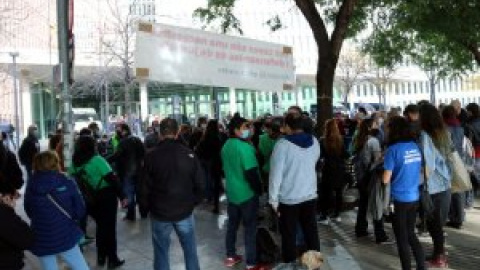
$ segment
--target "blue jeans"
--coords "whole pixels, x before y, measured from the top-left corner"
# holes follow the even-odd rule
[[[71,249],[64,252],[58,254],[50,255],[39,257],[40,262],[43,270],[59,270],[56,256],[59,255],[63,259],[72,270],[88,270],[90,269],[86,262],[84,257],[80,250],[77,244]]]
[[[171,240],[170,235],[174,229],[178,237],[184,253],[184,257],[186,268],[186,270],[199,270],[200,268],[197,254],[193,215],[191,215],[183,220],[176,222],[164,222],[158,221],[152,218],[151,224],[152,230],[152,238],[154,250],[154,270],[170,270],[169,257],[169,249]]]
[[[226,237],[226,241],[227,257],[232,257],[236,255],[236,244],[237,232],[241,221],[243,221],[244,231],[244,236],[246,259],[247,266],[256,266],[256,237],[257,219],[257,215],[259,204],[258,196],[254,196],[253,198],[239,205],[230,203],[228,205],[228,221]]]
[[[135,176],[125,176],[123,180],[123,188],[124,192],[127,197],[128,201],[127,209],[127,213],[126,217],[130,219],[135,219],[136,215],[136,203],[137,177]]]

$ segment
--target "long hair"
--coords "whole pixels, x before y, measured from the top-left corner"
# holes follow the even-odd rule
[[[72,159],[73,165],[77,167],[81,166],[88,162],[97,152],[96,147],[96,143],[94,138],[90,136],[80,136],[76,142],[75,144],[75,148],[74,153]]]
[[[331,155],[340,156],[342,153],[344,145],[343,143],[343,139],[340,133],[336,120],[332,119],[331,119],[326,122],[325,127],[324,135],[325,135],[324,144],[326,152]]]
[[[420,107],[420,122],[422,130],[426,132],[431,138],[436,148],[444,155],[448,154],[450,145],[449,140],[449,135],[441,115],[435,106],[429,104],[425,104]]]
[[[205,130],[202,140],[217,139],[221,138],[220,137],[219,127],[218,120],[212,119],[211,121],[210,119]]]
[[[354,152],[356,153],[362,150],[368,140],[368,136],[370,135],[370,130],[373,125],[374,121],[372,118],[368,118],[363,120],[360,125],[359,128],[357,135],[354,139],[353,144],[354,148]]]

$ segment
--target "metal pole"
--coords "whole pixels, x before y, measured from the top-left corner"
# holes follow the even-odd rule
[[[17,82],[17,66],[16,59],[19,55],[19,53],[17,52],[11,52],[10,55],[12,58],[12,69],[14,92],[15,108],[15,112],[16,138],[16,142],[17,148],[20,144],[20,113],[19,109],[20,103],[20,95]]]
[[[69,84],[68,45],[68,14],[69,0],[57,0],[57,14],[58,36],[59,61],[61,73],[61,83],[60,81],[61,89],[61,95],[63,106],[62,105],[63,117],[62,126],[64,139],[63,143],[64,165],[66,169],[70,167],[73,147],[73,138],[72,133],[73,127],[71,111],[72,112],[71,96],[69,92]]]

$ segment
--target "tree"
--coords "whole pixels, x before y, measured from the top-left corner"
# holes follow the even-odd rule
[[[333,109],[332,101],[335,72],[344,40],[365,28],[366,19],[371,10],[372,3],[377,2],[374,0],[293,0],[296,6],[307,21],[310,27],[317,45],[318,58],[316,79],[317,91],[317,113],[318,133],[320,133],[326,120],[332,117]],[[196,10],[195,15],[200,17],[207,24],[215,23],[219,24],[223,32],[233,29],[241,33],[241,23],[235,16],[233,12],[236,0],[209,0],[206,8],[200,8]],[[333,26],[333,30],[330,35],[326,25],[330,22]]]
[[[387,67],[382,67],[376,64],[374,61],[370,60],[366,67],[366,71],[364,75],[364,79],[374,85],[377,94],[379,99],[379,103],[386,106],[386,86],[391,80],[395,72],[396,68],[395,66]]]
[[[348,104],[349,100],[348,99],[353,88],[356,84],[360,81],[367,70],[367,62],[364,56],[358,52],[353,50],[348,51],[344,51],[340,56],[337,67],[337,71],[336,75],[337,79],[341,82],[344,87],[344,103]]]
[[[438,73],[438,78],[475,69],[475,62],[480,65],[480,34],[478,30],[480,26],[480,1],[474,0],[444,0],[402,1],[390,0],[382,2],[387,3],[377,8],[375,13],[378,18],[371,36],[366,39],[363,47],[363,51],[372,55],[374,60],[379,66],[386,67],[399,63],[409,58],[425,70],[430,72],[435,69]]]

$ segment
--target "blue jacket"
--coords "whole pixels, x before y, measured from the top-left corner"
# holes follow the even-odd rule
[[[71,220],[56,207],[53,202],[48,199],[47,195],[50,194],[60,206],[68,212],[74,220],[80,220],[86,213],[84,201],[74,181],[68,178],[63,174],[52,171],[44,171],[42,172],[36,172],[27,186],[25,195],[24,208],[31,221],[31,228],[33,229],[35,237],[35,243],[31,249],[32,253],[38,256],[43,256],[57,254],[68,250],[74,247],[79,241],[83,235],[82,231],[75,221]]]
[[[421,148],[423,152],[427,169],[428,175],[428,189],[430,194],[435,194],[449,190],[451,187],[451,172],[448,166],[446,159],[439,151],[435,146],[430,136],[426,132],[422,131],[420,136]]]

